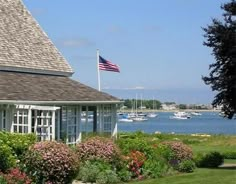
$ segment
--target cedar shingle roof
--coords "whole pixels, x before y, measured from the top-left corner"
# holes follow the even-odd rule
[[[71,76],[73,72],[72,68],[62,56],[47,36],[43,31],[35,20],[23,4],[21,0],[0,0],[0,70],[17,71],[21,71],[35,73],[44,73],[60,75]]]
[[[47,75],[35,74],[12,72],[0,72],[0,101],[3,100],[31,101],[91,101],[119,101],[119,99],[105,93],[96,90],[71,79],[68,77]]]

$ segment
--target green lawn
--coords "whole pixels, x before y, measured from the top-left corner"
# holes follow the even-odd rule
[[[219,168],[217,169],[196,169],[195,173],[185,174],[181,174],[162,178],[149,180],[142,181],[138,182],[136,181],[130,183],[145,184],[235,184],[236,182],[236,168]]]

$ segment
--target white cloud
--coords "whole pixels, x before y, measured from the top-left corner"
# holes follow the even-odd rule
[[[96,45],[93,42],[87,39],[83,38],[78,38],[76,39],[66,39],[59,41],[58,40],[59,45],[63,46],[64,47],[71,47],[75,48],[82,47],[86,47]]]

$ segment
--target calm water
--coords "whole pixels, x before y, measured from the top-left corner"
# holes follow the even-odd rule
[[[142,122],[133,122],[129,123],[125,122],[119,122],[118,125],[118,131],[120,132],[124,131],[125,132],[131,132],[140,130],[145,132],[148,133],[153,133],[156,131],[168,133],[174,132],[175,133],[181,133],[188,134],[195,133],[218,134],[235,134],[236,136],[236,119],[232,120],[230,120],[220,117],[217,112],[202,112],[202,116],[192,116],[192,119],[182,120],[170,119],[169,117],[173,115],[173,113],[167,112],[159,112],[158,117]]]

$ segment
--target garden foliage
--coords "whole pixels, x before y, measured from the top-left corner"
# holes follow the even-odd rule
[[[15,156],[13,155],[12,150],[9,146],[0,142],[0,171],[5,172],[12,167],[14,167],[16,165],[16,161],[17,161]]]
[[[81,161],[90,160],[100,160],[100,159],[108,162],[111,163],[117,160],[120,156],[120,152],[118,148],[112,140],[110,139],[96,136],[88,139],[85,141],[77,145],[77,153]]]
[[[24,134],[16,133],[4,132],[0,131],[0,143],[7,145],[10,147],[11,147],[12,153],[18,157],[19,158],[27,149],[28,151],[29,146],[33,145],[36,141],[36,135],[34,134]]]
[[[173,154],[172,156],[173,156],[170,161],[173,163],[171,164],[177,164],[177,165],[183,161],[186,160],[192,160],[193,158],[193,153],[191,147],[190,147],[187,145],[181,142],[177,141],[167,141],[169,142],[164,142],[163,144],[168,146],[171,150]]]
[[[93,183],[95,182],[98,184],[109,184],[118,183],[119,181],[118,175],[112,169],[112,165],[102,160],[88,160],[81,164],[79,173],[77,179],[78,179],[84,182],[89,182]]]
[[[203,154],[197,154],[194,160],[195,160],[195,162],[197,166],[197,167],[201,167],[212,168],[220,166],[222,163],[223,165],[224,159],[223,155],[218,152],[209,152],[211,153]]]
[[[71,148],[64,144],[53,141],[47,141],[43,142],[39,142],[31,146],[25,155],[24,160],[25,165],[27,173],[32,177],[35,182],[40,184],[45,182],[58,183],[69,183],[73,178],[78,168],[78,159],[76,155]]]
[[[10,169],[6,174],[0,173],[0,183],[3,184],[31,184],[32,182],[30,178],[23,172],[21,171],[17,168],[12,168],[14,169]]]

